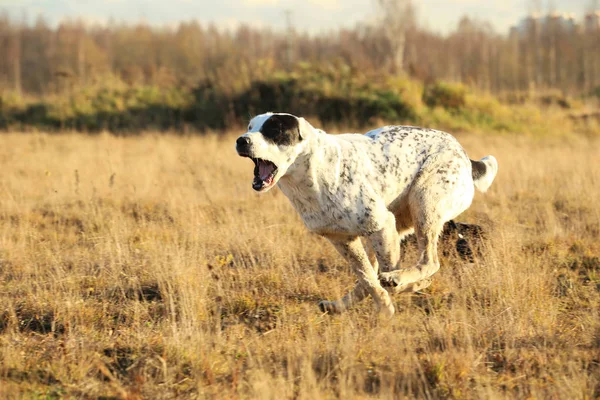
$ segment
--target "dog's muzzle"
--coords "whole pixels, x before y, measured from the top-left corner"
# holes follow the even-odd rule
[[[242,136],[237,139],[236,144],[236,150],[239,156],[251,158],[255,165],[254,172],[254,178],[252,184],[253,189],[260,192],[268,189],[275,184],[275,180],[278,170],[277,165],[268,160],[255,157],[251,151],[251,142],[249,138]]]
[[[250,157],[250,139],[247,137],[242,137],[244,136],[237,138],[236,145],[236,150],[240,156],[243,156]]]

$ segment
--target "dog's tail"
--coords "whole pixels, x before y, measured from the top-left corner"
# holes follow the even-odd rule
[[[486,192],[491,185],[493,181],[496,176],[498,169],[498,164],[496,158],[490,155],[483,158],[479,161],[470,160],[472,165],[472,176],[474,185],[478,190],[482,192]]]

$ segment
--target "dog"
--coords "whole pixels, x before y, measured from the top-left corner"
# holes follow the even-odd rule
[[[491,185],[498,171],[498,163],[492,155],[477,161],[470,160],[462,146],[452,135],[438,130],[406,126],[387,126],[361,134],[331,135],[314,127],[304,118],[285,113],[265,113],[252,118],[245,133],[236,140],[236,150],[239,156],[250,158],[254,163],[253,190],[263,193],[277,185],[290,201],[309,230],[328,239],[351,266],[358,278],[356,286],[344,297],[335,301],[320,301],[319,306],[323,312],[336,313],[343,312],[370,295],[381,315],[392,316],[395,310],[390,294],[421,290],[431,284],[431,277],[440,267],[437,251],[438,238],[446,223],[465,211],[472,203],[475,189],[485,192]],[[415,266],[400,269],[400,240],[414,231],[420,256]],[[360,237],[366,238],[364,247]]]

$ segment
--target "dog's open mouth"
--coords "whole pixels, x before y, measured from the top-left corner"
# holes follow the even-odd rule
[[[255,164],[254,173],[254,179],[252,185],[253,189],[257,191],[262,191],[267,189],[274,185],[275,181],[275,177],[278,171],[278,167],[274,163],[270,161],[258,158],[251,158]]]

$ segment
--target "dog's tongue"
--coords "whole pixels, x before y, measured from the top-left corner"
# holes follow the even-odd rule
[[[274,166],[272,163],[266,162],[261,160],[260,162],[259,160],[259,176],[261,180],[266,181],[267,179],[274,170]]]

